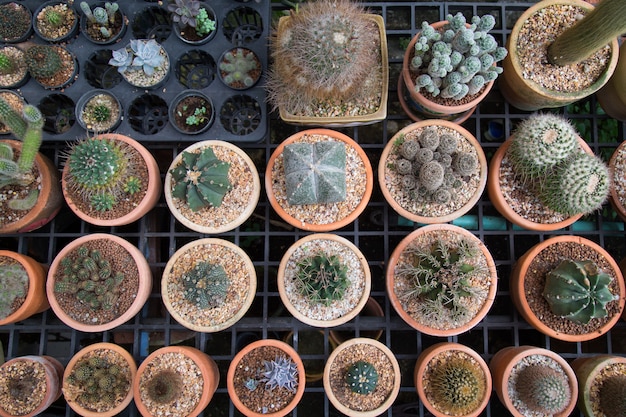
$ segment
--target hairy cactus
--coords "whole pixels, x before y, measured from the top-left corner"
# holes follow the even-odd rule
[[[563,411],[569,405],[571,398],[571,391],[567,379],[563,373],[547,366],[539,365],[531,365],[522,369],[519,373],[517,378],[516,387],[519,397],[530,410],[547,415],[554,415]]]
[[[600,398],[600,406],[603,413],[607,416],[622,416],[626,415],[626,375],[622,374],[611,376],[604,380],[603,384],[601,385],[599,394]]]
[[[45,45],[35,45],[27,48],[25,55],[25,61],[31,75],[36,78],[48,78],[53,76],[62,69],[62,59],[55,46]]]
[[[31,24],[31,16],[26,6],[16,2],[8,2],[0,5],[0,39],[4,41],[14,41],[20,38],[28,31]]]
[[[364,361],[357,361],[348,368],[345,379],[352,392],[359,394],[368,394],[374,391],[378,382],[378,373],[375,368],[371,363]]]
[[[159,404],[169,404],[178,399],[183,389],[184,381],[179,373],[172,369],[164,369],[155,374],[147,382],[146,380],[144,391],[149,399]]]
[[[317,254],[300,260],[297,265],[296,280],[296,286],[300,294],[306,297],[313,303],[320,303],[327,306],[331,304],[333,301],[342,299],[344,294],[350,283],[347,274],[348,270],[346,265],[342,264],[338,256],[334,255]]]
[[[199,0],[173,0],[167,5],[167,9],[171,14],[173,21],[180,24],[183,27],[187,26],[196,27],[197,25],[197,17],[200,11],[201,4]]]
[[[224,82],[229,85],[236,85],[239,83],[246,87],[252,87],[259,77],[260,63],[254,52],[248,49],[239,47],[231,50],[224,54],[219,66]]]
[[[25,269],[19,264],[5,264],[0,266],[0,288],[2,288],[2,292],[0,294],[0,319],[4,319],[10,315],[13,311],[12,306],[15,300],[25,296],[28,285],[28,275]]]
[[[98,355],[94,355],[80,359],[77,363],[67,378],[67,383],[75,387],[70,391],[77,394],[71,399],[86,408],[91,408],[100,403],[104,409],[109,409],[113,407],[122,399],[123,399],[131,388],[130,372],[112,361]]]
[[[289,358],[282,356],[278,356],[273,360],[267,361],[263,361],[264,369],[261,373],[262,377],[259,382],[266,382],[266,388],[270,390],[277,388],[283,388],[294,393],[298,384],[298,372],[297,365]]]
[[[283,153],[284,157],[284,171],[286,184],[287,200],[290,205],[319,204],[330,203],[342,201],[346,198],[346,152],[344,143],[332,141],[310,143],[295,143],[285,146]]]
[[[583,261],[563,260],[558,266],[547,274],[543,295],[554,314],[576,322],[586,324],[593,318],[607,317],[606,304],[619,298],[610,292],[609,287],[612,281],[612,277],[601,270],[593,261]]]
[[[172,189],[172,196],[186,202],[192,211],[197,211],[206,207],[219,207],[225,195],[232,187],[228,178],[229,164],[218,159],[210,146],[199,151],[193,152],[183,152],[181,163],[170,171],[174,182]]]
[[[465,18],[460,12],[453,16],[449,14],[446,18],[448,22],[440,33],[426,22],[422,22],[422,28],[415,46],[414,55],[409,65],[410,70],[417,75],[415,82],[415,88],[417,92],[423,90],[435,96],[459,100],[468,95],[473,95],[479,92],[485,84],[496,79],[503,70],[494,64],[506,58],[507,50],[503,47],[499,47],[494,37],[487,33],[495,26],[495,20],[492,15],[474,16],[468,28]]]
[[[433,367],[432,372],[429,379],[432,387],[432,391],[434,398],[433,402],[439,406],[440,410],[444,411],[450,415],[455,415],[460,416],[469,414],[479,406],[486,393],[485,378],[479,366],[466,358],[454,358],[446,360]]]
[[[182,275],[182,280],[184,289],[184,297],[189,301],[201,309],[209,309],[221,306],[225,300],[231,283],[227,274],[221,265],[215,265],[208,262],[199,262],[188,272]]]

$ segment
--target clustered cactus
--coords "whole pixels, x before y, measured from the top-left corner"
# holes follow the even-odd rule
[[[10,315],[13,311],[12,306],[15,300],[25,296],[28,285],[28,274],[24,268],[18,263],[0,265],[0,287],[2,290],[0,293],[0,319],[4,319]]]
[[[144,391],[149,399],[159,404],[169,404],[178,399],[182,391],[184,383],[180,374],[172,369],[164,369],[155,374],[146,382]]]
[[[225,301],[231,282],[226,272],[222,266],[206,262],[198,262],[191,270],[182,276],[182,281],[184,288],[184,297],[189,301],[201,309],[209,309],[221,306]]]
[[[378,373],[373,365],[368,362],[360,360],[350,365],[346,373],[345,380],[352,392],[359,394],[369,394],[375,390],[378,382]]]
[[[105,2],[104,7],[97,6],[92,10],[86,1],[82,1],[80,4],[81,9],[90,23],[99,25],[100,34],[105,38],[110,38],[113,33],[108,29],[115,23],[116,15],[119,9],[119,4],[112,2]]]
[[[436,127],[428,127],[423,129],[419,137],[408,139],[403,137],[398,140],[395,148],[400,158],[391,166],[401,177],[401,186],[412,198],[440,204],[445,204],[454,199],[456,189],[462,186],[465,179],[476,172],[479,166],[477,157],[474,153],[460,151],[458,138],[452,134],[438,134]]]
[[[436,97],[449,98],[457,101],[468,95],[473,95],[479,92],[485,84],[496,79],[503,69],[494,65],[505,58],[507,54],[506,48],[500,47],[494,37],[487,33],[495,26],[495,20],[493,16],[488,14],[481,17],[473,16],[470,24],[467,28],[465,18],[460,12],[453,16],[449,14],[446,18],[448,22],[441,32],[435,29],[426,22],[422,22],[422,28],[415,46],[414,55],[409,65],[409,70],[419,75],[415,79],[415,88],[417,92],[424,90]]]
[[[119,401],[125,397],[130,388],[130,373],[123,367],[103,357],[96,354],[83,358],[77,362],[71,373],[67,376],[67,383],[76,387],[77,396],[72,399],[86,408],[92,408],[97,404],[101,404],[104,408],[109,409],[115,406]]]
[[[550,306],[551,311],[555,314],[578,323],[586,324],[593,318],[602,318],[607,316],[606,306],[610,302],[616,300],[620,297],[612,294],[609,288],[613,278],[600,269],[594,262],[588,260],[582,261],[576,261],[567,259],[560,262],[558,266],[547,274],[543,295]]]
[[[170,171],[174,184],[172,188],[172,196],[186,202],[192,211],[197,211],[206,207],[219,207],[225,195],[232,187],[228,177],[230,163],[219,160],[210,146],[194,152],[183,152],[180,164]]]
[[[626,375],[622,374],[607,377],[600,388],[599,397],[600,395],[600,407],[606,416],[622,416],[626,415]]]
[[[347,275],[348,271],[347,266],[341,263],[341,259],[336,255],[327,255],[322,253],[304,258],[297,263],[297,269],[295,279],[297,291],[313,303],[329,306],[333,301],[342,299],[346,289],[351,285]]]
[[[112,57],[108,63],[113,66],[117,67],[119,72],[123,74],[128,71],[143,71],[148,76],[152,76],[156,70],[163,67],[166,63],[166,58],[161,52],[162,47],[154,39],[144,40],[131,39],[129,46],[116,50],[112,51]]]
[[[478,364],[474,363],[467,358],[459,357],[454,357],[445,360],[432,367],[432,371],[429,380],[432,387],[433,403],[438,405],[441,410],[445,410],[446,414],[460,416],[469,414],[477,408],[484,397],[486,388],[485,378]]]
[[[521,370],[518,375],[516,382],[516,387],[519,397],[530,410],[547,415],[554,415],[560,413],[570,404],[571,392],[567,379],[564,374],[550,367],[542,365],[529,365]]]
[[[344,143],[333,141],[323,141],[312,143],[293,143],[285,146],[283,153],[284,163],[285,184],[288,205],[320,204],[344,201],[346,197],[346,151]]]
[[[266,389],[272,390],[276,388],[282,388],[292,392],[296,391],[298,384],[298,371],[297,366],[291,359],[284,356],[276,356],[276,358],[269,361],[263,361],[264,369],[261,373],[262,377],[259,382],[266,382]]]
[[[219,68],[222,73],[223,79],[225,83],[231,85],[239,83],[246,87],[252,87],[259,77],[260,64],[254,52],[245,48],[236,48],[224,54],[222,60],[219,64]]]
[[[102,253],[97,250],[91,250],[83,245],[74,250],[60,261],[61,275],[55,280],[54,291],[59,294],[73,294],[78,301],[93,310],[100,310],[110,311],[116,309],[124,276],[123,272],[113,271],[109,260],[103,257]]]

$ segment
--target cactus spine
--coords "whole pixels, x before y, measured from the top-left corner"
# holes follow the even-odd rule
[[[301,294],[314,303],[320,303],[328,307],[333,301],[342,299],[345,292],[349,286],[350,282],[347,276],[348,271],[347,266],[343,264],[337,255],[332,255],[319,254],[301,259],[297,264],[296,281],[296,287]]]
[[[352,392],[359,394],[368,394],[374,391],[378,382],[378,373],[375,368],[371,363],[364,361],[357,361],[348,368],[345,379]]]
[[[53,76],[62,69],[62,59],[55,46],[45,45],[35,45],[26,50],[25,58],[30,74],[36,78],[48,78]]]
[[[145,391],[148,398],[159,404],[169,404],[178,399],[182,391],[184,383],[180,374],[172,369],[164,369],[152,376],[145,384]]]
[[[526,405],[530,410],[547,415],[553,415],[562,412],[570,402],[571,398],[571,391],[567,380],[564,374],[550,367],[542,365],[529,365],[520,371],[517,378],[516,387],[519,397]]]
[[[431,384],[434,401],[441,409],[450,415],[455,415],[460,416],[469,414],[479,406],[485,394],[485,378],[478,364],[472,362],[469,358],[457,357],[453,357],[440,363],[433,367],[431,375],[429,379]]]

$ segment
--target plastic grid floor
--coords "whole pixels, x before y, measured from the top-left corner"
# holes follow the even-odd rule
[[[91,334],[78,332],[67,327],[49,310],[20,323],[0,328],[0,337],[7,359],[28,354],[49,354],[66,364],[74,353],[86,345],[99,341],[114,341],[125,346],[140,363],[149,351],[161,345],[181,342],[202,349],[217,361],[222,378],[205,416],[241,416],[228,399],[225,377],[230,360],[252,338],[281,338],[294,330],[297,350],[297,334],[312,328],[297,321],[282,308],[276,285],[276,269],[285,250],[307,232],[290,228],[274,213],[262,192],[261,199],[252,217],[240,227],[219,237],[233,241],[249,253],[257,269],[259,283],[254,303],[246,316],[230,329],[214,334],[190,333],[171,318],[161,303],[159,289],[160,273],[170,256],[185,243],[205,236],[185,229],[171,217],[163,198],[149,215],[128,227],[100,228],[81,222],[66,208],[46,227],[27,234],[2,236],[0,247],[29,254],[44,264],[50,264],[58,251],[71,240],[84,234],[106,232],[122,236],[137,245],[149,260],[155,279],[153,292],[142,313],[113,331]],[[463,218],[463,225],[477,235],[491,250],[498,268],[499,284],[496,301],[487,317],[471,331],[447,339],[471,346],[488,361],[496,351],[506,346],[527,344],[548,348],[568,359],[602,353],[626,355],[626,322],[621,321],[607,334],[588,342],[570,343],[548,338],[531,328],[515,311],[508,293],[508,277],[514,261],[534,244],[554,234],[578,234],[600,243],[619,261],[626,256],[626,240],[623,223],[616,220],[610,206],[566,229],[546,234],[515,228],[498,215],[485,194],[475,208]],[[339,328],[358,336],[363,330],[382,329],[381,341],[392,349],[400,363],[402,374],[402,388],[394,406],[385,416],[429,416],[418,400],[412,376],[416,358],[425,347],[446,340],[421,334],[408,327],[397,315],[387,300],[384,284],[385,263],[396,244],[416,226],[397,216],[384,200],[376,184],[370,204],[357,221],[335,233],[354,241],[368,259],[373,278],[372,295],[384,309],[384,318],[359,317]],[[384,122],[369,126],[339,130],[353,137],[363,146],[375,169],[382,149],[397,130],[411,122],[399,106],[395,86],[402,59],[402,41],[414,35],[422,20],[434,21],[461,10],[465,15],[492,13],[499,22],[494,32],[502,43],[516,19],[531,3],[499,2],[487,3],[467,2],[419,3],[411,2],[367,3],[374,12],[384,15],[387,25],[391,70],[389,116]],[[480,140],[489,158],[519,120],[529,115],[510,106],[504,101],[496,87],[464,125]],[[585,134],[594,151],[608,158],[618,143],[626,139],[626,126],[605,116],[591,98],[558,111],[572,119]],[[261,175],[273,150],[282,139],[299,129],[272,118],[270,133],[263,143],[241,145],[254,160]],[[340,414],[329,404],[320,381],[308,384],[303,399],[292,416],[334,416]],[[146,144],[154,153],[164,174],[174,156],[184,148],[184,144],[157,142]],[[43,151],[61,167],[65,141],[45,142]],[[494,394],[483,416],[509,415]],[[44,415],[50,416],[75,415],[61,398]],[[504,136],[490,141],[484,134],[493,121],[502,125]],[[328,343],[323,353],[302,356],[320,365],[329,355]],[[123,415],[138,415],[132,403]],[[329,334],[327,328],[323,333],[326,342]]]

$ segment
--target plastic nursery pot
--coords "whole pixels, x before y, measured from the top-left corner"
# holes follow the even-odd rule
[[[40,228],[52,220],[57,214],[63,204],[63,200],[60,185],[58,170],[51,160],[42,154],[38,152],[34,164],[39,173],[40,180],[39,195],[36,203],[26,214],[16,221],[0,225],[0,234],[19,233],[25,233]],[[13,149],[17,150],[21,149],[21,142],[7,139],[1,141],[11,145]]]
[[[610,188],[610,201],[612,206],[616,212],[623,221],[626,221],[626,142],[622,142],[615,150],[611,157],[609,164],[610,177],[612,178],[612,185]]]
[[[358,315],[359,318],[368,317],[375,317],[380,318],[384,317],[384,310],[374,298],[370,296],[365,305]],[[338,330],[329,330],[329,337],[334,343],[338,345],[354,337],[354,332]],[[374,329],[370,330],[360,330],[360,337],[367,337],[375,340],[379,340],[383,333],[383,329]]]
[[[15,323],[23,320],[37,313],[45,311],[50,307],[46,295],[45,285],[46,277],[46,271],[42,265],[30,257],[16,252],[5,250],[0,250],[0,272],[9,265],[16,264],[23,270],[27,276],[27,290],[23,296],[16,298],[24,298],[18,307],[7,315],[0,319],[0,326]],[[12,279],[5,276],[2,280],[6,292],[7,280]]]
[[[81,127],[89,132],[106,132],[114,130],[120,125],[123,114],[122,104],[113,93],[103,89],[94,89],[87,92],[80,97],[76,104],[75,111],[75,116]],[[108,114],[102,112],[103,105],[108,110]]]
[[[0,380],[3,386],[7,386],[9,380],[14,380],[32,391],[22,394],[27,398],[13,399],[10,394],[5,398],[6,402],[0,405],[0,417],[32,417],[40,414],[55,402],[62,395],[61,386],[64,369],[62,364],[56,359],[50,356],[41,356],[30,355],[13,358],[0,366]],[[33,374],[35,380],[24,381],[19,375]]]
[[[161,131],[168,123],[168,107],[166,101],[162,98],[154,94],[145,93],[134,99],[131,103],[127,111],[128,118],[128,122],[133,130],[145,135],[154,135]]]
[[[121,75],[116,68],[108,64],[108,63],[112,56],[112,51],[107,49],[108,50],[99,50],[92,53],[85,62],[85,66],[82,71],[82,73],[89,84],[91,86],[98,89],[111,89],[120,83],[123,79]]]
[[[30,78],[27,65],[25,63],[24,58],[25,54],[23,50],[11,45],[6,45],[1,47],[0,48],[0,52],[14,61],[13,69],[7,73],[0,73],[0,88],[16,89],[24,85]]]
[[[411,327],[423,333],[433,336],[446,337],[460,334],[473,328],[486,316],[496,297],[497,283],[497,272],[493,258],[486,246],[472,233],[461,227],[449,224],[435,224],[424,226],[415,230],[405,237],[397,246],[392,253],[387,264],[386,275],[386,289],[391,305],[402,319]],[[411,300],[401,296],[403,292],[410,290],[413,281],[412,276],[408,278],[399,274],[397,268],[407,265],[411,265],[413,261],[408,255],[417,247],[430,248],[438,241],[449,242],[451,247],[455,247],[463,240],[474,244],[482,256],[473,256],[472,260],[479,263],[472,265],[476,270],[484,271],[483,277],[474,277],[474,281],[480,280],[480,287],[483,291],[482,305],[477,305],[478,300],[473,300],[472,305],[474,310],[467,312],[473,314],[463,322],[456,320],[450,323],[442,322],[429,325],[427,314],[423,318],[415,313],[418,309],[419,299]],[[443,318],[441,313],[436,317]]]
[[[606,250],[594,242],[578,236],[560,235],[545,240],[535,245],[516,261],[510,276],[510,292],[514,305],[525,320],[538,331],[553,338],[569,342],[581,342],[596,338],[606,333],[616,324],[624,310],[626,289],[624,285],[623,276],[616,262]],[[607,306],[609,317],[602,319],[593,319],[586,325],[579,325],[575,322],[552,313],[542,294],[545,283],[545,275],[557,266],[564,259],[571,259],[577,261],[592,260],[606,273],[613,277],[613,282],[610,287],[613,294],[619,296],[618,300],[610,302]]]
[[[232,360],[229,366],[226,380],[228,393],[230,398],[234,405],[240,412],[249,417],[261,417],[265,416],[274,417],[280,417],[285,416],[291,412],[301,400],[305,390],[306,379],[304,366],[302,360],[296,350],[284,342],[272,339],[263,339],[251,343],[239,351]],[[247,380],[245,373],[249,370],[243,368],[240,362],[245,359],[247,355],[255,355],[263,351],[266,348],[272,348],[281,351],[279,354],[268,356],[263,358],[259,358],[259,362],[253,365],[262,370],[263,366],[260,359],[274,360],[276,356],[281,356],[291,360],[295,364],[297,371],[297,383],[296,390],[291,401],[278,411],[275,406],[271,408],[271,404],[266,404],[267,409],[252,410],[248,408],[237,393],[237,389],[242,389],[249,390],[244,385]],[[261,384],[255,389],[265,389]],[[274,390],[284,390],[287,388],[274,388]]]
[[[123,38],[127,28],[127,18],[121,9],[120,8],[114,13],[113,22],[109,16],[105,30],[105,32],[101,31],[102,25],[96,21],[92,21],[86,17],[84,13],[81,16],[80,23],[81,33],[91,42],[98,45],[106,45],[116,43],[122,38]],[[105,2],[101,2],[93,5],[91,9],[93,13],[95,7],[105,8]],[[119,6],[124,5],[121,3],[117,3]]]
[[[280,297],[284,305],[293,316],[300,321],[314,327],[334,327],[347,322],[357,316],[367,302],[370,294],[371,284],[371,273],[367,261],[362,253],[353,243],[338,235],[325,233],[318,233],[305,236],[289,247],[283,256],[279,265],[277,276],[277,284]],[[314,255],[322,255],[329,258],[335,256],[339,257],[342,266],[346,267],[349,284],[340,299],[331,301],[328,306],[319,301],[311,300],[306,294],[302,294],[297,283],[301,263]]]
[[[172,24],[170,15],[164,7],[148,6],[135,15],[131,26],[132,28],[133,37],[139,39],[154,39],[158,42],[161,43],[168,39],[172,31]]]
[[[188,25],[183,25],[179,22],[173,22],[173,31],[176,37],[187,44],[194,45],[202,45],[213,39],[218,30],[218,22],[217,17],[214,11],[207,2],[200,2],[200,9],[205,9],[209,18],[215,22],[215,29],[205,34],[201,35],[196,31],[196,28]]]
[[[256,294],[257,277],[255,268],[250,258],[241,248],[226,240],[214,238],[205,238],[193,241],[178,249],[167,263],[164,269],[161,282],[161,291],[163,302],[174,319],[185,327],[198,332],[216,332],[229,328],[242,318],[250,307]],[[198,296],[198,292],[194,292],[185,284],[186,280],[195,279],[195,288],[205,285],[214,285],[214,281],[193,275],[199,265],[208,263],[214,266],[220,266],[228,278],[228,287],[224,292],[222,302],[217,305],[202,306],[192,298]],[[208,293],[201,293],[202,297]]]
[[[43,97],[39,103],[38,106],[44,118],[44,131],[53,134],[61,134],[70,130],[74,125],[76,121],[75,114],[75,103],[70,97],[64,94],[54,93]]]
[[[0,42],[7,43],[21,43],[27,40],[33,34],[32,19],[32,12],[28,7],[16,1],[3,1],[0,5]]]
[[[626,373],[626,358],[614,355],[596,355],[598,356],[576,358],[571,365],[576,375],[578,382],[578,407],[585,417],[608,416],[612,415],[602,410],[602,403],[600,398],[603,385],[609,378],[616,377],[623,377]],[[621,400],[624,398],[615,398],[615,400]]]
[[[503,62],[503,72],[499,82],[499,88],[507,102],[519,109],[530,111],[546,108],[553,108],[562,107],[580,100],[594,93],[607,83],[616,67],[619,53],[617,38],[611,42],[611,55],[604,72],[598,76],[597,80],[587,87],[577,91],[570,92],[547,89],[536,82],[525,78],[524,74],[528,72],[521,62],[516,48],[522,41],[520,32],[530,18],[538,16],[545,16],[559,20],[563,18],[551,16],[545,9],[560,6],[572,6],[588,12],[593,9],[592,5],[582,0],[543,0],[527,9],[518,19],[512,29],[507,39],[507,49],[509,53]],[[554,77],[559,77],[558,71],[559,67],[555,66]],[[524,39],[524,43],[532,45],[533,40]],[[541,47],[537,45],[536,49],[540,51]]]
[[[137,314],[142,308],[150,295],[152,287],[152,274],[148,262],[140,250],[128,241],[113,235],[102,233],[95,233],[80,237],[72,241],[62,249],[58,253],[50,266],[48,273],[46,285],[46,291],[51,308],[59,319],[71,328],[85,332],[100,332],[112,329],[124,324]],[[79,320],[76,315],[64,310],[68,303],[61,303],[55,291],[56,276],[61,274],[60,267],[64,258],[69,255],[82,245],[96,245],[99,240],[107,241],[115,250],[122,248],[129,256],[128,262],[134,263],[137,269],[137,286],[136,293],[127,309],[122,311],[109,321],[95,324]],[[123,270],[125,274],[129,272],[132,265],[127,264]],[[75,302],[74,306],[77,310],[82,303]],[[102,250],[103,256],[107,256],[103,248]],[[93,315],[90,309],[88,314]]]
[[[514,417],[523,417],[529,414],[520,411],[518,407],[523,406],[523,401],[510,395],[516,390],[515,383],[519,370],[531,364],[542,363],[552,368],[562,371],[569,384],[571,399],[562,411],[551,415],[555,417],[568,417],[576,406],[576,398],[579,392],[576,375],[569,363],[558,354],[550,350],[532,346],[518,346],[516,347],[506,347],[498,351],[491,359],[489,366],[492,375],[494,388],[499,399]],[[537,360],[540,356],[544,360]]]
[[[268,162],[265,174],[265,187],[268,199],[272,207],[281,218],[292,226],[308,231],[321,232],[328,232],[342,228],[357,219],[366,207],[372,194],[373,184],[373,173],[371,165],[367,156],[363,150],[353,139],[342,133],[327,129],[310,129],[298,132],[284,140],[273,152]],[[343,202],[300,205],[289,205],[286,194],[283,164],[283,152],[286,146],[295,143],[308,141],[334,141],[343,142],[346,146],[346,161],[352,160],[357,162],[352,165],[346,163],[346,198]],[[353,157],[349,158],[350,153]]]
[[[342,343],[330,354],[325,367],[323,376],[324,390],[329,400],[336,409],[345,415],[357,417],[370,417],[379,416],[392,406],[399,392],[401,384],[401,374],[399,364],[392,351],[385,345],[375,340],[367,338],[355,338]],[[346,370],[349,366],[358,361],[364,361],[373,365],[380,377],[376,387],[370,394],[346,393],[349,389],[346,382]],[[387,381],[386,386],[382,386],[380,376],[384,374]],[[372,402],[372,396],[377,396],[376,400]]]
[[[169,119],[173,127],[179,132],[183,134],[193,135],[205,132],[210,128],[214,120],[215,113],[212,101],[209,97],[197,90],[185,90],[178,94],[169,106]]]
[[[481,356],[472,349],[462,344],[450,342],[441,342],[424,349],[418,357],[414,370],[414,382],[419,397],[425,407],[429,411],[436,417],[442,417],[451,415],[455,415],[465,417],[475,417],[479,416],[486,406],[489,401],[492,389],[492,378],[487,364]],[[457,357],[464,361],[469,360],[480,372],[484,377],[483,381],[484,385],[482,396],[473,410],[464,413],[452,414],[447,413],[441,410],[440,404],[434,402],[427,387],[432,387],[433,383],[429,379],[436,368],[443,366],[448,358],[453,358]]]
[[[596,93],[596,97],[602,108],[608,115],[615,119],[622,121],[626,121],[626,43],[621,43],[618,61],[616,68],[608,82]]]
[[[263,36],[263,19],[259,12],[250,7],[244,6],[239,6],[228,11],[223,20],[222,31],[223,35],[234,45],[245,45],[253,42],[259,39]],[[238,3],[246,3],[244,1]]]
[[[142,89],[148,89],[152,90],[159,89],[165,85],[169,77],[170,71],[170,61],[169,56],[165,48],[159,44],[159,54],[164,57],[163,65],[160,67],[154,68],[154,72],[150,75],[145,73],[142,67],[128,67],[127,70],[121,73],[124,80],[134,87]],[[154,39],[136,39],[137,42],[146,44]],[[131,44],[130,43],[124,48],[132,54]]]
[[[177,80],[186,88],[193,90],[200,90],[207,87],[212,83],[216,76],[216,63],[212,56],[206,52],[201,50],[187,50],[177,60],[174,69]]]
[[[487,160],[480,144],[472,134],[464,128],[452,122],[438,119],[418,122],[412,124],[397,132],[384,148],[378,166],[378,179],[381,190],[385,199],[397,213],[413,222],[427,224],[449,222],[467,213],[477,204],[484,190],[487,180]],[[453,196],[446,203],[439,203],[434,200],[426,202],[426,197],[411,197],[412,190],[407,190],[402,186],[403,175],[399,175],[391,165],[395,166],[395,161],[401,159],[398,142],[407,139],[419,140],[419,133],[432,127],[436,128],[439,134],[450,134],[458,138],[457,149],[475,155],[477,164],[472,174],[468,176],[459,176],[462,186],[457,189],[469,188],[468,192],[458,192],[459,200]],[[455,151],[451,154],[452,160],[459,152]],[[444,184],[440,189],[447,191]],[[449,187],[453,191],[457,191],[453,187]],[[469,176],[469,180],[464,179]]]
[[[223,104],[219,111],[219,118],[222,125],[229,133],[238,136],[243,136],[248,135],[254,132],[260,127],[264,117],[265,111],[265,106],[261,106],[257,100],[250,96],[244,94],[240,94],[229,97]]]
[[[133,382],[133,394],[135,403],[141,415],[146,417],[180,413],[185,416],[194,417],[200,415],[210,402],[218,386],[220,378],[219,370],[215,361],[208,355],[197,348],[186,346],[167,346],[158,349],[150,354],[140,365],[137,371],[137,375]],[[157,387],[160,383],[172,387],[172,378],[165,375],[177,375],[181,378],[176,382],[179,390],[175,404],[160,404],[151,399],[147,386]],[[176,407],[170,411],[168,407]]]
[[[254,86],[260,78],[262,73],[262,64],[255,52],[250,49],[242,47],[235,47],[223,52],[218,61],[218,74],[221,81],[227,86],[236,90],[245,90]]]
[[[79,18],[72,6],[65,1],[52,0],[42,3],[33,14],[33,28],[37,36],[48,42],[65,42],[75,37],[78,32],[79,24]]]
[[[113,343],[105,342],[99,342],[87,346],[76,353],[67,364],[63,377],[63,395],[68,405],[79,415],[87,417],[110,417],[119,415],[129,405],[133,398],[132,385],[137,373],[137,366],[131,354],[125,349]],[[72,383],[70,377],[77,368],[76,366],[91,358],[98,358],[107,365],[97,367],[95,372],[105,369],[109,369],[113,364],[121,368],[118,378],[125,376],[128,384],[127,391],[124,396],[116,396],[115,400],[111,405],[100,398],[96,404],[87,404],[79,399],[83,388],[75,383]],[[104,398],[104,390],[100,391]]]

